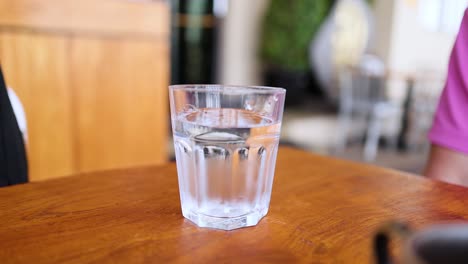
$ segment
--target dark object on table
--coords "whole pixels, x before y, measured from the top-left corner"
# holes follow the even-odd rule
[[[457,223],[451,224],[444,224],[436,225],[419,232],[412,232],[405,224],[394,222],[386,225],[378,232],[374,239],[374,251],[377,264],[390,264],[396,262],[390,255],[388,245],[393,237],[399,237],[403,239],[403,244],[402,256],[397,263],[410,264],[417,264],[421,263],[432,264],[443,264],[448,263],[455,264],[468,263],[468,224]]]
[[[7,90],[2,71],[0,67],[0,187],[28,182],[28,172],[26,155],[24,142],[22,133],[21,133],[9,99]]]

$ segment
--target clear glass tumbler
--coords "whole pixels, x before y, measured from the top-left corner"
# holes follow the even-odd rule
[[[227,230],[256,225],[262,217],[266,215],[269,207],[285,97],[285,90],[281,88],[213,85],[170,85],[170,97],[171,115],[181,203],[183,216],[201,227],[207,227]]]

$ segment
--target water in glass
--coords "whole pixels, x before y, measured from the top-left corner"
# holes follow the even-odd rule
[[[279,141],[280,123],[249,110],[228,108],[209,108],[195,109],[191,108],[177,115],[174,121],[174,141],[179,181],[180,196],[183,215],[200,226],[229,230],[242,227],[256,225],[261,218],[267,214],[272,188],[276,156]]]

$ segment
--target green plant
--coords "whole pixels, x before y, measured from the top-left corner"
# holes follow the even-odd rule
[[[272,0],[268,8],[264,19],[261,43],[261,57],[264,64],[269,67],[275,67],[293,71],[305,71],[308,67],[308,47],[311,40],[323,21],[326,17],[334,1],[330,0]]]

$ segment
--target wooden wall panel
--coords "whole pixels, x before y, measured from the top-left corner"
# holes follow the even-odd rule
[[[135,40],[80,38],[73,38],[71,46],[71,60],[72,66],[71,81],[76,102],[77,128],[78,167],[83,171],[87,171],[161,163],[167,161],[167,130],[168,123],[167,88],[169,72],[168,55],[168,42],[154,42],[142,40]]]
[[[112,34],[116,35],[127,34],[132,35],[165,36],[169,36],[169,6],[163,1],[159,1],[101,0],[0,0],[0,24],[4,26],[8,26],[16,28],[26,28],[32,30],[39,30],[69,32],[71,31],[90,34]]]
[[[30,179],[34,181],[90,171],[162,163],[167,160],[168,122],[168,105],[167,86],[169,82],[169,6],[165,1],[89,0],[78,1],[74,0],[0,0],[0,59],[8,84],[13,87],[24,104],[28,121],[29,140],[28,145],[28,156],[30,167]]]
[[[73,136],[70,88],[68,75],[69,67],[67,63],[67,39],[60,36],[46,35],[22,32],[14,32],[2,31],[0,35],[0,60],[5,76],[7,85],[13,88],[24,105],[28,126],[28,153],[30,180],[33,181],[67,175],[76,172],[75,159],[73,145]]]

